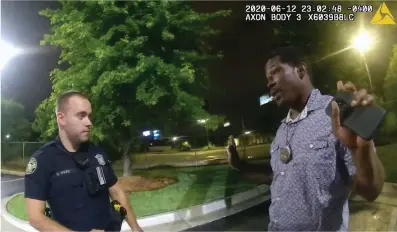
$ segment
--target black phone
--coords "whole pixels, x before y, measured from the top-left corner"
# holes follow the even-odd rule
[[[333,100],[339,105],[340,111],[340,122],[342,126],[348,128],[360,137],[367,141],[371,140],[378,131],[383,122],[386,112],[384,109],[377,105],[352,107],[351,104],[354,95],[350,92],[338,91]],[[327,106],[326,111],[327,115],[331,117],[332,113],[332,108],[331,103]]]

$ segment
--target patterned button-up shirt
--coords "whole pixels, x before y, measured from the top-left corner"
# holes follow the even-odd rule
[[[331,101],[333,97],[320,94],[320,90],[314,89],[311,94],[305,109],[294,121],[288,116],[283,120],[271,145],[271,161],[274,177],[271,187],[271,195],[272,201],[269,211],[270,221],[268,231],[317,231],[321,230],[334,231],[347,231],[349,218],[348,199],[352,177],[355,173],[355,167],[349,150],[339,142],[332,132],[331,118],[324,111]],[[280,149],[288,144],[293,158],[287,163],[283,163],[280,159]]]

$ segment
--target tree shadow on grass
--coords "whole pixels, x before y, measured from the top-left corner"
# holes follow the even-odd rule
[[[186,206],[190,206],[194,205],[195,202],[203,202],[206,198],[206,194],[208,191],[214,180],[214,175],[209,174],[205,172],[204,174],[202,170],[196,170],[198,171],[194,171],[186,172],[190,175],[194,175],[196,178],[193,183],[190,187],[188,191],[184,196],[181,202],[180,203],[178,208],[186,208]]]

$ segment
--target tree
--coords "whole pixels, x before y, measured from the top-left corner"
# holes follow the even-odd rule
[[[16,141],[22,141],[28,139],[30,136],[32,131],[30,122],[26,119],[23,105],[20,104],[12,100],[2,99],[1,102],[1,126],[2,132],[1,137],[3,141],[11,140]]]
[[[187,2],[167,1],[150,2],[146,1],[61,1],[61,8],[56,10],[48,9],[41,11],[40,14],[50,19],[52,27],[50,33],[44,36],[42,45],[53,45],[62,48],[59,64],[69,66],[65,69],[56,68],[51,74],[53,89],[51,96],[40,104],[36,111],[35,129],[41,132],[44,139],[54,134],[56,130],[54,108],[54,101],[58,94],[69,89],[76,89],[89,94],[94,110],[93,117],[94,125],[92,134],[94,140],[108,143],[119,150],[124,160],[124,175],[130,175],[130,153],[135,144],[139,142],[141,131],[147,127],[172,129],[182,119],[193,121],[211,116],[203,109],[203,96],[207,83],[206,67],[209,61],[220,58],[220,53],[208,46],[207,40],[219,32],[207,26],[214,20],[229,15],[229,11],[220,11],[213,13],[202,13],[194,12]]]
[[[395,90],[397,87],[397,44],[394,45],[393,54],[390,60],[389,65],[384,82],[384,87],[383,85],[385,101],[382,105],[387,111],[383,128],[383,132],[387,135],[396,135],[397,133],[397,93]]]
[[[206,134],[207,144],[207,149],[209,150],[211,146],[211,143],[209,139],[209,131],[215,131],[220,125],[224,123],[225,119],[225,117],[224,116],[220,116],[214,115],[216,116],[210,116],[209,118],[201,119],[197,120],[197,122],[203,126],[205,130]]]
[[[395,110],[397,107],[397,93],[395,90],[397,87],[397,43],[395,46],[394,44],[393,54],[391,58],[390,59],[389,66],[386,75],[384,83],[384,91],[385,101],[391,105],[390,109],[394,109],[397,114],[397,110]]]

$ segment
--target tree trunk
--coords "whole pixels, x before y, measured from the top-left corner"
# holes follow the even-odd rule
[[[130,150],[130,143],[128,143],[124,145],[123,150],[123,176],[130,176],[132,175],[131,168],[131,160],[129,152]]]

